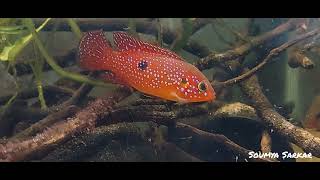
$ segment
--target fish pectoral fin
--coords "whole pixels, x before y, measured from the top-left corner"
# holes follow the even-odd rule
[[[189,102],[187,100],[180,97],[174,92],[171,92],[170,95],[174,97],[175,97],[177,103],[180,104],[185,104]]]
[[[121,78],[111,71],[105,71],[103,72],[99,75],[100,77],[101,78],[108,83],[117,84],[126,86],[130,86],[126,83],[126,81]]]

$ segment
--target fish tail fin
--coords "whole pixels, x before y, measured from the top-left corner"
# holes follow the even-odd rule
[[[113,52],[111,45],[106,38],[102,30],[97,30],[99,31],[93,31],[85,33],[85,35],[81,38],[78,51],[79,55],[79,62],[81,67],[85,69],[92,70],[100,70],[105,69],[103,65],[107,65],[109,63],[106,63],[108,54]]]

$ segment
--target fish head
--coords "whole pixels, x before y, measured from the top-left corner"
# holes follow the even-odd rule
[[[175,91],[173,94],[175,95],[179,102],[199,102],[212,101],[216,98],[215,96],[215,92],[210,82],[202,72],[200,71],[195,67],[191,65],[189,66],[191,66],[183,75],[183,77],[178,79],[178,83],[176,84]]]

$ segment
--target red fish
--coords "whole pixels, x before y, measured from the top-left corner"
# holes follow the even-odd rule
[[[196,102],[211,101],[215,99],[215,92],[207,78],[194,66],[186,62],[180,57],[172,51],[142,41],[130,36],[123,32],[115,32],[113,35],[114,43],[116,46],[116,50],[113,49],[110,43],[105,37],[102,30],[98,31],[87,32],[82,38],[80,42],[79,48],[80,66],[85,69],[92,70],[104,70],[110,72],[104,77],[115,83],[126,85],[148,95],[159,97],[164,99],[183,103]]]

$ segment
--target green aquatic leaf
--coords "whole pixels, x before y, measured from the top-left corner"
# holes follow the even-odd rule
[[[15,58],[21,51],[32,39],[32,35],[31,33],[27,35],[15,41],[16,42],[12,45],[5,46],[0,54],[0,60],[3,61],[11,61],[15,59]],[[41,25],[35,30],[38,32],[48,23],[51,18],[47,18],[42,25]]]
[[[0,34],[20,34],[24,32],[25,32],[25,26],[19,25],[15,25],[17,26],[0,26]]]
[[[4,25],[3,26],[7,25],[11,25],[17,22],[18,20],[15,18],[0,18],[0,25]]]
[[[106,87],[107,85],[104,81],[98,80],[93,80],[83,75],[76,73],[66,71],[57,64],[53,58],[47,51],[42,42],[38,36],[33,23],[32,19],[28,18],[27,18],[23,20],[25,24],[29,30],[33,35],[34,36],[34,40],[40,51],[40,52],[52,69],[58,74],[63,77],[77,81],[86,83],[98,86],[101,86]]]

